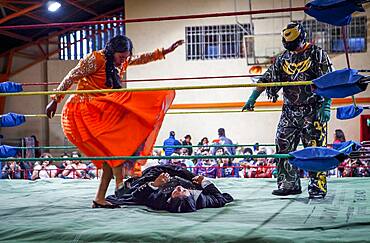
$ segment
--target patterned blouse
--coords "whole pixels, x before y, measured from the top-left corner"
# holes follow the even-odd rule
[[[106,62],[103,50],[95,51],[89,54],[79,61],[76,67],[75,67],[68,73],[60,84],[55,91],[64,91],[69,89],[73,84],[77,84],[77,90],[93,90],[106,89],[110,88],[106,86],[106,79],[105,64]],[[138,65],[147,63],[165,58],[162,47],[162,49],[156,49],[154,52],[141,54],[133,57],[123,63],[118,69],[121,80],[123,81],[124,75],[129,64],[130,65]],[[102,93],[97,93],[93,94],[79,94],[79,96],[85,97],[98,96],[102,96],[107,95]],[[64,97],[64,95],[52,95],[51,98],[59,103]]]

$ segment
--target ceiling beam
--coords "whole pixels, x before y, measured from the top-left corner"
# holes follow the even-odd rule
[[[78,8],[78,9],[68,15],[64,16],[60,21],[61,22],[63,22],[70,18],[74,16],[78,13],[81,12],[81,9]],[[34,38],[41,35],[49,30],[45,29],[33,35],[32,38]],[[85,5],[87,7],[97,2],[99,0],[91,0],[91,2],[89,4]],[[99,17],[100,19],[100,16],[96,16]]]
[[[2,3],[8,4],[6,3],[15,4],[36,4],[40,2],[41,1],[34,1],[28,0],[26,1],[22,0],[24,1],[20,0],[0,0],[0,4],[4,4]]]
[[[6,73],[6,74],[8,77],[10,73],[13,65],[14,52],[10,52],[8,59]]]
[[[7,15],[5,10],[4,7],[1,6],[0,8],[2,15],[2,17],[6,17]]]
[[[16,56],[25,57],[23,58],[33,59],[35,58],[35,54],[33,54],[17,51],[19,52],[15,52],[14,55]]]
[[[81,9],[78,9],[76,10],[70,14],[64,17],[61,21],[62,22],[63,22],[68,19],[72,17],[73,17],[80,12],[81,12]],[[91,0],[91,2],[89,2],[89,3],[84,6],[87,7],[88,7],[94,4],[100,0]],[[102,18],[100,14],[99,17],[100,18]]]
[[[84,11],[91,14],[95,16],[99,16],[98,15],[97,13],[86,6],[84,6],[80,4],[75,1],[71,0],[65,0],[65,2]]]
[[[10,20],[16,18],[32,11],[36,9],[41,7],[43,4],[44,3],[40,3],[36,4],[26,8],[14,13],[7,16],[1,19],[0,20],[0,24],[1,24]]]
[[[49,23],[51,22],[47,19],[36,15],[31,13],[25,13],[27,14],[23,14],[28,17],[36,20],[42,23]],[[0,5],[4,6],[4,7],[16,12],[20,11],[21,9],[12,5],[8,4],[1,4],[1,3],[0,1]]]
[[[40,43],[38,44],[37,45],[40,50],[42,54],[42,56],[46,56],[47,54],[43,49]]]
[[[0,35],[3,35],[8,36],[15,39],[21,40],[27,42],[31,42],[32,40],[33,39],[22,35],[21,35],[11,32],[3,30],[0,30]]]
[[[22,67],[9,73],[9,76],[12,76],[17,74],[34,65],[42,61],[43,61],[51,56],[52,56],[59,53],[61,49],[60,45],[58,45],[58,47],[54,50],[53,50],[44,56],[42,56],[35,60],[35,58],[34,57],[34,61]],[[72,43],[66,44],[68,45],[63,46],[63,48],[70,48],[73,44],[80,43],[84,40],[88,38],[92,37],[103,32],[105,32],[114,28],[115,27],[110,27],[112,28],[107,28],[103,30],[98,30],[94,33],[90,35],[88,35],[83,38],[79,40],[77,40]]]
[[[81,28],[76,27],[72,27],[63,30],[52,33],[48,36],[45,36],[38,39],[34,41],[18,47],[16,47],[12,49],[2,53],[0,53],[0,57],[1,57],[8,54],[11,50],[14,50],[16,52],[22,50],[31,46],[36,45],[39,43],[44,43],[48,41],[48,40],[63,34],[70,31],[81,29]],[[105,17],[109,17],[113,15],[118,12],[123,10],[123,7],[119,7],[119,8],[114,9],[91,19],[90,20],[92,21],[100,19]]]
[[[54,50],[50,52],[44,56],[42,56],[30,63],[24,66],[23,67],[13,71],[14,72],[9,73],[9,76],[12,76],[17,74],[34,65],[40,62],[45,60],[46,58],[50,58],[49,57],[59,53],[61,49],[59,45],[58,46],[55,50]],[[103,32],[105,32],[109,30],[109,28],[106,29],[102,30],[97,30],[96,32],[81,39],[68,44],[63,47],[64,48],[69,48],[74,44],[81,42],[85,39],[92,37]],[[112,29],[115,27],[111,27],[110,29]]]
[[[68,32],[71,31],[81,29],[79,28],[73,27],[71,28],[70,28],[59,31],[52,33],[48,36],[43,37],[35,41],[31,42],[19,47],[17,47],[0,54],[0,57],[7,55],[12,52],[16,55],[20,51],[25,49],[29,47],[41,44],[46,43],[51,39]],[[16,70],[10,72],[10,76],[14,75],[44,60],[49,57],[58,53],[59,51],[60,46],[58,44],[58,48],[54,51],[49,52],[46,56],[39,55],[34,57],[34,61]],[[110,17],[116,13],[120,11],[123,11],[125,9],[122,7],[118,7],[120,8],[117,8],[102,14],[91,19],[92,21],[100,19],[106,17]]]

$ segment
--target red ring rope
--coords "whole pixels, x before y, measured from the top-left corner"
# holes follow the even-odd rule
[[[260,75],[230,75],[226,76],[208,76],[192,77],[188,77],[168,78],[161,78],[143,79],[139,79],[125,80],[121,82],[140,82],[159,81],[170,81],[189,80],[194,80],[213,79],[217,79],[236,78],[242,78],[251,77],[262,76]],[[30,83],[26,82],[28,83],[19,83],[24,86],[41,85],[47,86],[50,85],[58,85],[61,83],[59,82],[48,82],[50,83],[38,82]]]
[[[41,24],[21,25],[0,26],[0,30],[13,29],[11,30],[22,29],[28,29],[47,28],[66,27],[86,25],[109,24],[134,23],[147,22],[164,21],[173,20],[192,19],[196,19],[216,17],[227,17],[243,15],[260,14],[276,13],[289,12],[303,11],[308,9],[308,7],[296,7],[292,8],[279,8],[273,9],[253,10],[247,11],[227,12],[204,14],[182,15],[175,16],[161,17],[139,18],[134,19],[118,20],[91,21],[74,22],[56,23]]]

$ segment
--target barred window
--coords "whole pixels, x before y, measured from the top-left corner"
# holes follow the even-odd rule
[[[307,31],[309,41],[321,47],[329,53],[340,53],[344,52],[344,45],[342,37],[342,32],[341,27],[334,26],[316,21],[317,20],[307,20],[302,23]],[[364,16],[353,17],[350,25],[346,26],[348,39],[348,44],[350,52],[367,52],[367,18],[368,17]]]
[[[234,24],[232,25],[197,26],[187,27],[185,28],[186,40],[186,60],[200,60],[217,59],[240,58],[244,58],[243,41],[243,36],[252,34],[253,30],[252,26],[249,24],[238,25]]]
[[[117,35],[124,35],[125,33],[124,25],[119,23],[114,23],[112,24],[101,24],[89,26],[86,26],[76,31],[72,31],[59,36],[60,49],[59,54],[59,58],[62,60],[75,60],[83,58],[86,55],[91,52],[104,48],[106,42],[113,37]],[[122,14],[121,16],[111,18],[106,20],[123,20]]]

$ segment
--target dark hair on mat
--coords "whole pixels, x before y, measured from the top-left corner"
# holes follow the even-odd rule
[[[190,196],[181,198],[171,198],[169,202],[168,203],[168,211],[172,213],[185,213],[192,212],[196,211],[196,203],[193,196],[191,194]]]
[[[118,35],[107,42],[105,47],[103,51],[104,54],[106,59],[106,86],[114,89],[118,89],[122,87],[121,84],[119,75],[117,70],[114,64],[114,54],[118,52],[122,52],[129,51],[132,56],[132,52],[133,46],[132,41],[127,37],[126,36]]]
[[[335,139],[341,141],[341,142],[345,142],[346,140],[344,133],[341,129],[336,129],[335,132]]]

